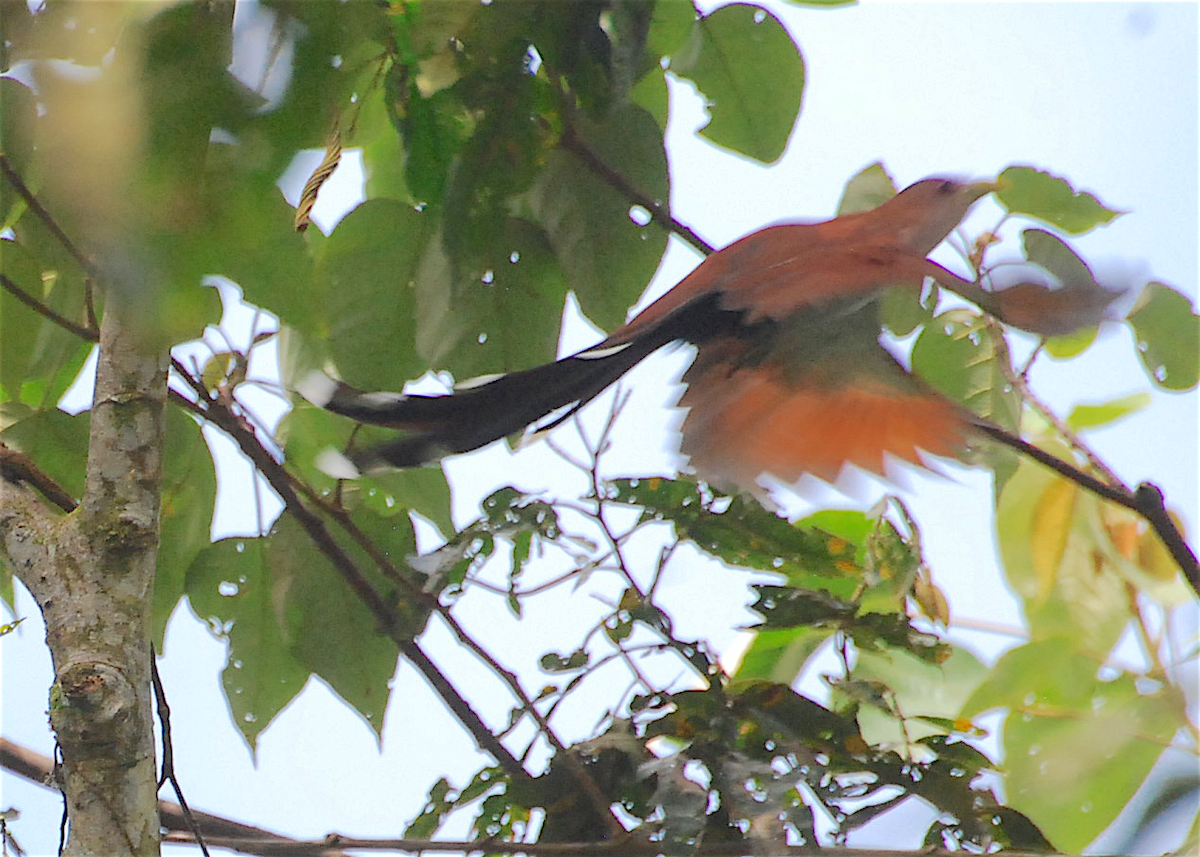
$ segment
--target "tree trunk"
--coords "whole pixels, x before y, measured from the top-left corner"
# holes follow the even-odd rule
[[[100,350],[91,420],[86,492],[79,507],[67,517],[49,509],[28,488],[0,479],[0,538],[16,572],[36,600],[44,616],[56,676],[48,707],[63,759],[60,782],[65,794],[70,827],[65,853],[71,857],[158,854],[158,826],[148,627],[158,543],[166,366],[166,353],[143,353],[131,317],[136,311],[118,293],[110,295],[101,325]]]

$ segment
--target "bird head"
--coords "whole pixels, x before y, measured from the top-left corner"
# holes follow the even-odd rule
[[[998,189],[996,182],[965,182],[949,178],[932,177],[914,183],[872,212],[873,219],[886,229],[884,236],[890,242],[924,255],[928,253],[948,235],[963,219],[972,205],[985,195]]]

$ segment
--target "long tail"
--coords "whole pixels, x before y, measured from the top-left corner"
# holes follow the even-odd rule
[[[598,345],[551,363],[525,370],[465,382],[448,395],[367,393],[317,372],[304,379],[296,389],[312,403],[360,422],[406,430],[404,437],[349,454],[349,461],[359,473],[384,467],[401,468],[424,465],[450,454],[467,452],[513,434],[552,414],[558,415],[546,428],[556,424],[598,395],[649,354],[676,340],[697,341],[732,327],[741,315],[719,310],[714,297],[706,297],[686,305],[656,325],[625,339],[620,330]],[[343,466],[337,475],[355,475]]]

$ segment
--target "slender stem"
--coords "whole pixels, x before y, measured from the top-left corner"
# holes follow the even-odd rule
[[[670,214],[665,204],[650,197],[638,189],[621,174],[604,161],[575,131],[569,124],[561,136],[560,145],[566,150],[577,156],[586,166],[632,203],[641,207],[648,212],[652,220],[671,233],[675,234],[705,256],[712,254],[716,249],[689,227]]]
[[[36,489],[45,498],[63,511],[69,513],[74,511],[78,505],[73,497],[54,480],[37,467],[34,461],[23,453],[0,442],[0,477],[15,483],[24,483]]]
[[[30,208],[43,222],[68,253],[75,259],[83,270],[93,279],[99,279],[94,263],[72,242],[55,220],[39,201],[13,167],[6,154],[0,153],[0,171]]]
[[[98,328],[94,327],[86,328],[73,322],[40,301],[22,289],[7,276],[0,272],[0,287],[11,294],[22,303],[52,322],[80,338],[90,342],[98,342],[99,336]]]
[[[1031,366],[1027,365],[1020,373],[1014,372],[1008,346],[998,322],[989,317],[987,323],[998,352],[998,364],[1007,381],[1013,388],[1019,397],[1045,419],[1068,446],[1083,455],[1093,470],[1102,475],[1108,484],[1128,490],[1124,483],[1074,431],[1044,402],[1033,391],[1028,382],[1027,372]]]
[[[199,825],[185,799],[174,768],[173,744],[171,734],[170,709],[157,667],[156,653],[151,649],[150,653],[151,676],[161,734],[162,755],[160,776],[158,782],[159,789],[169,780],[178,799],[179,805],[188,829],[195,839],[204,857],[209,857],[209,852]]]
[[[1032,458],[1067,479],[1102,498],[1138,513],[1151,525],[1184,574],[1191,587],[1200,595],[1200,564],[1167,510],[1161,490],[1151,483],[1142,483],[1131,493],[1127,488],[1110,486],[1063,460],[1029,443],[998,426],[980,421],[976,427],[994,439]]]

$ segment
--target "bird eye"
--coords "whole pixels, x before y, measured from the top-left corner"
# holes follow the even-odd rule
[[[956,183],[949,180],[943,180],[938,187],[938,191],[943,194],[948,194],[953,192],[956,187]]]

